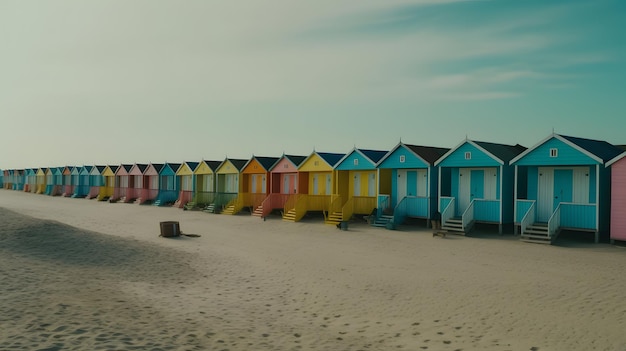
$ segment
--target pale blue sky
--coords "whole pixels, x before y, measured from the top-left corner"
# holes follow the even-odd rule
[[[365,0],[165,1],[161,0],[53,1],[8,0],[0,2],[0,169],[70,165],[209,160],[290,154],[309,155],[312,151],[347,152],[353,147],[388,150],[399,142],[453,148],[466,137],[476,140],[532,146],[553,132],[626,145],[626,0],[555,1],[529,0],[456,1],[452,0]]]

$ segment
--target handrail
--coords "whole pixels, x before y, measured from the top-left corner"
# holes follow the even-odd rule
[[[475,199],[473,199],[470,203],[468,207],[463,213],[461,217],[462,221],[462,227],[464,231],[466,231],[466,227],[467,229],[474,218],[474,211]]]
[[[550,238],[552,239],[556,237],[556,235],[557,231],[560,226],[561,208],[561,204],[559,203],[556,209],[553,213],[548,221],[548,233]]]
[[[376,214],[377,219],[381,217],[386,209],[390,208],[390,195],[384,194],[382,194],[378,196],[378,204]]]
[[[444,210],[442,211],[441,216],[441,223],[443,226],[446,222],[454,217],[455,202],[456,200],[453,196],[452,198],[451,196],[450,201]]]
[[[308,209],[309,201],[309,196],[307,195],[298,195],[297,199],[295,203],[295,208],[296,214],[295,221],[298,221],[302,219],[306,213]]]
[[[298,201],[303,195],[299,194],[291,194],[285,203],[283,209],[283,213],[287,213],[290,210],[295,208]]]
[[[393,216],[393,223],[397,225],[399,225],[403,223],[406,218],[407,210],[406,210],[408,199],[409,198],[405,196],[396,206],[394,209]]]
[[[354,197],[350,197],[342,207],[341,211],[342,213],[342,221],[349,221],[352,216],[354,212]]]
[[[520,229],[521,233],[519,234],[524,234],[527,228],[531,225],[535,223],[536,216],[535,209],[536,201],[533,201],[531,205],[528,210],[527,210],[520,223]]]
[[[343,204],[341,195],[340,195],[334,194],[336,195],[331,195],[331,202],[329,208],[329,212],[340,212],[342,209]]]

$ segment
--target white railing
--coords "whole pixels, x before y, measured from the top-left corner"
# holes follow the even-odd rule
[[[450,198],[450,201],[441,214],[441,223],[442,225],[446,223],[450,219],[454,218],[455,210],[455,198]]]
[[[462,219],[462,227],[465,232],[467,227],[468,228],[474,218],[474,208],[475,200],[472,200],[469,205],[467,209],[463,212],[461,219]]]
[[[554,212],[548,221],[548,231],[549,237],[552,239],[554,235],[555,236],[557,231],[560,226],[561,216],[561,204],[559,204]]]
[[[526,212],[520,223],[520,234],[524,234],[527,228],[531,225],[535,223],[536,219],[535,206],[536,202],[534,200],[531,205],[527,211]]]

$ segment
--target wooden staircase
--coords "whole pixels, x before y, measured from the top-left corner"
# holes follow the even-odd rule
[[[189,202],[187,202],[184,206],[184,210],[192,210],[196,209],[197,205],[195,202],[191,201]]]
[[[550,244],[556,239],[556,235],[551,237],[549,233],[549,229],[547,223],[535,223],[532,225],[528,226],[524,232],[520,236],[520,241],[534,243],[546,244]]]
[[[443,223],[441,229],[453,234],[466,235],[467,233],[465,229],[462,224],[462,219],[459,217],[455,218],[452,218]]]
[[[336,225],[342,222],[343,218],[343,213],[341,212],[334,212],[329,214],[325,221],[325,224],[329,224]]]
[[[221,214],[232,215],[233,215],[239,212],[238,210],[237,212],[234,204],[232,204],[228,206],[221,212]]]
[[[296,209],[294,208],[292,208],[285,213],[284,212],[282,217],[283,221],[294,222],[296,222],[297,214]]]
[[[263,205],[259,205],[252,213],[252,217],[253,216],[261,218],[263,217]]]
[[[379,227],[387,228],[389,223],[393,221],[393,215],[390,215],[384,214],[379,217],[378,217],[372,222],[371,223],[372,226]]]
[[[214,203],[212,203],[203,208],[203,212],[212,213],[218,213],[216,208],[216,204]]]

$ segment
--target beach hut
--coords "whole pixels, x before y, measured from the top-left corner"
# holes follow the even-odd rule
[[[333,224],[350,220],[352,216],[356,214],[369,216],[377,206],[377,196],[379,192],[389,194],[391,173],[391,169],[376,169],[377,164],[389,151],[359,149],[355,148],[341,159],[335,168],[336,176],[336,181],[326,223]]]
[[[115,174],[119,166],[115,165],[107,165],[102,172],[103,181],[104,183],[99,192],[97,199],[99,201],[104,201],[109,200],[113,196],[115,188],[115,181],[116,177]]]
[[[24,189],[24,185],[26,181],[26,171],[24,170],[14,170],[13,177],[13,182],[14,180],[13,186],[13,190],[23,191]]]
[[[52,179],[52,185],[47,189],[46,194],[52,196],[60,196],[63,192],[63,175],[64,167],[51,167]]]
[[[73,181],[76,181],[75,185],[74,192],[71,197],[74,198],[85,198],[89,194],[90,188],[90,173],[94,166],[82,166],[77,168],[78,176],[73,173],[72,175]]]
[[[507,145],[466,139],[439,159],[435,164],[439,169],[439,211],[441,215],[442,228],[450,232],[465,234],[469,232],[475,223],[484,223],[497,225],[499,234],[503,232],[503,225],[513,225],[515,173],[510,161],[527,149],[520,145]]]
[[[58,169],[58,167],[49,167],[51,168],[47,168],[45,175],[45,185],[44,194],[49,196],[54,188],[55,183],[55,179],[54,175],[55,169]]]
[[[379,193],[376,217],[371,223],[376,226],[392,228],[403,223],[408,218],[425,219],[427,227],[437,213],[438,185],[439,174],[435,162],[451,149],[445,148],[405,144],[400,141],[379,163],[377,168],[391,170],[390,183],[380,188],[390,189],[390,193]]]
[[[48,170],[48,168],[38,168],[36,172],[36,186],[35,193],[40,194],[44,194],[46,190],[46,173]]]
[[[3,177],[3,182],[2,180],[3,185],[3,189],[8,189],[6,190],[12,189],[12,170],[4,170],[2,171]]]
[[[213,203],[211,203],[205,208],[205,212],[216,213],[222,212],[225,206],[229,204],[236,199],[239,193],[243,188],[242,177],[240,177],[240,172],[249,160],[239,159],[232,159],[226,158],[215,171],[216,177],[216,192]]]
[[[198,166],[200,162],[187,162],[182,163],[176,172],[177,179],[179,192],[178,197],[173,207],[182,208],[188,203],[192,201],[194,195],[195,189],[195,184],[194,171]]]
[[[301,181],[298,183],[302,184],[302,180],[306,180],[306,184],[300,186],[296,195],[289,197],[284,207],[283,220],[287,221],[296,222],[303,218],[309,212],[318,212],[326,216],[330,206],[335,176],[334,168],[345,155],[341,153],[330,153],[313,151],[298,167],[298,175]]]
[[[151,163],[147,165],[143,174],[144,176],[142,181],[143,187],[141,194],[139,198],[136,202],[139,204],[151,204],[155,202],[157,198],[159,193],[160,183],[160,177],[159,175],[164,165],[159,163]]]
[[[214,202],[216,191],[216,181],[215,172],[222,162],[220,161],[209,161],[203,160],[198,165],[193,172],[194,194],[192,200],[185,205],[185,208],[190,209],[198,208],[205,209],[212,203]]]
[[[610,232],[610,238],[612,244],[616,241],[626,242],[626,152],[624,152],[607,162],[606,167],[610,167],[611,173],[611,199]]]
[[[133,165],[129,164],[121,164],[117,169],[115,173],[115,186],[112,197],[110,197],[109,202],[128,202],[126,197],[128,192],[128,189],[133,187],[133,179],[128,175]]]
[[[89,173],[89,189],[88,193],[86,197],[88,199],[92,199],[97,198],[99,194],[101,189],[104,185],[104,178],[103,173],[106,168],[106,166],[101,165],[97,165],[92,167],[91,171]]]
[[[178,197],[178,184],[176,175],[176,171],[180,166],[182,164],[174,163],[165,163],[161,169],[159,173],[159,191],[156,199],[152,205],[159,206],[172,205]]]
[[[267,195],[270,188],[270,182],[269,171],[278,160],[278,157],[267,157],[253,156],[246,164],[243,168],[240,173],[242,180],[242,189],[235,199],[228,203],[222,213],[233,215],[238,213],[244,208],[250,208],[251,213],[255,211],[261,204]]]
[[[515,222],[523,241],[551,243],[555,240],[562,229],[595,233],[594,240],[598,242],[600,233],[609,231],[610,201],[610,184],[611,178],[609,169],[605,167],[606,163],[619,155],[622,150],[606,142],[556,134],[554,133],[512,160],[516,170],[517,184],[515,199]]]
[[[146,181],[147,176],[145,174],[146,169],[148,168],[148,164],[141,164],[135,163],[131,168],[128,173],[129,179],[132,179],[131,183],[133,187],[129,186],[127,189],[125,200],[125,202],[134,202],[138,204],[141,204],[149,200],[141,196],[149,189],[149,182]],[[153,196],[150,200],[154,200]]]
[[[25,182],[23,187],[23,191],[25,192],[29,192],[33,193],[36,192],[36,178],[37,170],[35,169],[29,168],[25,170]]]
[[[63,184],[62,191],[61,195],[64,197],[68,197],[72,195],[74,192],[74,186],[72,174],[73,170],[77,167],[69,166],[65,166],[62,173],[63,177]]]
[[[279,209],[283,210],[289,198],[295,198],[302,190],[306,193],[308,182],[308,173],[299,174],[298,169],[299,165],[308,157],[304,156],[284,155],[271,167],[269,174],[269,192],[260,205],[254,210],[253,215],[264,218],[268,216],[273,210]]]

